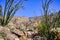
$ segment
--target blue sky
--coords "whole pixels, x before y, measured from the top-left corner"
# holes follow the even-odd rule
[[[41,5],[41,0],[29,0],[23,3],[24,9],[20,9],[16,12],[15,16],[25,16],[29,17],[34,16],[38,16],[43,15],[41,14],[42,12],[41,8],[42,10]],[[60,9],[60,0],[55,0],[50,6],[50,10],[57,11],[59,11]],[[0,0],[0,4],[4,7],[5,0]]]

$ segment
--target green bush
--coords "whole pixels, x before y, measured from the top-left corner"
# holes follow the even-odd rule
[[[50,30],[49,29],[47,29],[47,27],[46,24],[44,22],[42,22],[38,24],[38,33],[41,37],[46,37],[47,38],[47,40],[54,40],[55,35],[54,32],[50,32]],[[49,30],[49,31],[48,30]]]
[[[38,24],[38,34],[41,36],[46,36],[47,32],[47,30],[46,25],[42,22]]]
[[[1,35],[4,39],[5,40],[6,38],[6,34],[4,33],[0,33],[0,37]]]

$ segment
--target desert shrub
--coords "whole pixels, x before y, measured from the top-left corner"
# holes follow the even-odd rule
[[[0,37],[1,35],[4,39],[5,40],[6,40],[6,34],[4,33],[0,33]]]
[[[32,30],[34,30],[34,27],[30,26],[28,26],[27,29]]]
[[[50,32],[50,29],[47,29],[47,27],[45,23],[43,22],[42,22],[38,24],[38,34],[42,37],[46,37],[47,39],[48,40],[54,40],[55,34],[54,32]]]
[[[46,36],[47,32],[47,30],[46,25],[42,22],[38,24],[38,34],[41,36]]]
[[[13,25],[9,25],[9,24],[5,27],[8,27],[10,30],[11,33],[14,29],[14,26]]]

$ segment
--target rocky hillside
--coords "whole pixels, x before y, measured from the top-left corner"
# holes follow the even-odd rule
[[[41,21],[41,17],[40,16],[36,17],[28,17],[30,18],[23,16],[16,16],[14,17],[13,17],[9,24],[10,25],[14,26],[18,28],[21,26],[25,27],[26,28],[28,26],[37,26],[37,21]]]
[[[1,34],[0,40],[5,40],[3,39],[10,40],[25,40],[29,39],[28,37],[29,35],[33,36],[31,35],[36,33],[35,29],[34,31],[27,30],[28,28],[26,27],[33,27],[31,28],[36,27],[37,27],[37,21],[39,21],[40,19],[39,20],[40,16],[38,19],[38,20],[34,17],[28,17],[30,18],[26,17],[22,16],[23,17],[16,16],[12,18],[12,19],[6,27],[4,27],[0,26],[0,36]],[[14,37],[13,38],[13,36],[14,36]]]

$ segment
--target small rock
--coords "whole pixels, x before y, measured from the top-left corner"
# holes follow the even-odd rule
[[[15,40],[19,40],[19,38],[15,38]]]

